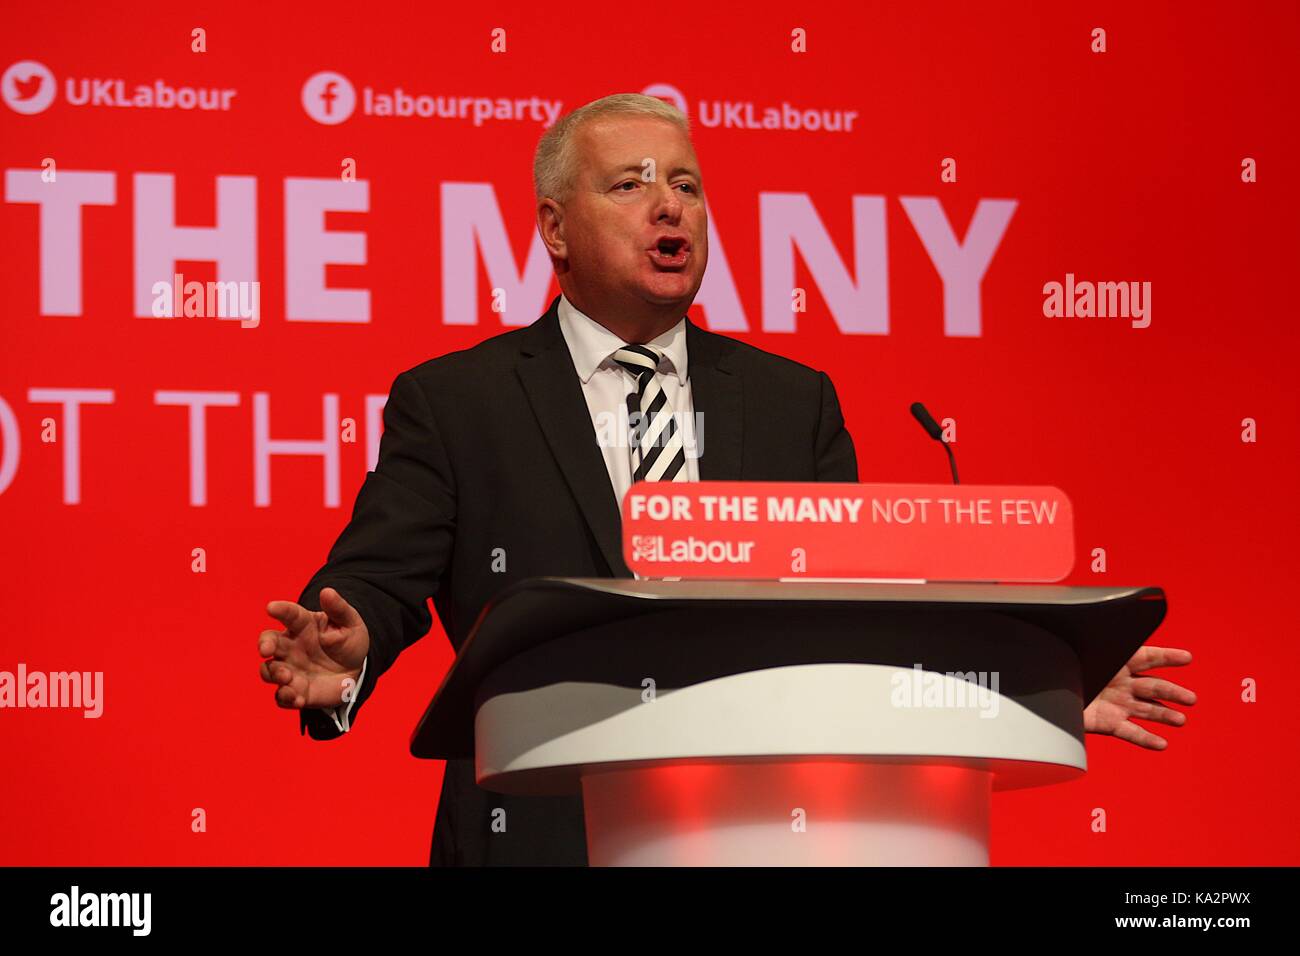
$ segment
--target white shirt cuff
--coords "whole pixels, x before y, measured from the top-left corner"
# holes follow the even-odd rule
[[[352,693],[340,717],[337,707],[323,708],[325,712],[331,717],[341,733],[347,733],[350,729],[350,715],[360,691],[361,686],[364,681],[368,660],[367,655],[355,686],[351,689]]]

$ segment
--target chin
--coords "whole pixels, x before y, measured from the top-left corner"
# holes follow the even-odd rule
[[[644,284],[642,290],[642,297],[648,301],[658,305],[670,305],[676,303],[683,303],[683,312],[697,293],[700,283],[693,277],[679,274],[663,273],[652,277],[650,281]]]

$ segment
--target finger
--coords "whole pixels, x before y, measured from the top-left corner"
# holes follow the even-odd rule
[[[1197,699],[1194,692],[1182,686],[1161,678],[1142,677],[1133,680],[1131,688],[1135,697],[1150,700],[1163,700],[1189,706],[1194,705]]]
[[[265,682],[280,685],[285,685],[291,682],[293,675],[292,669],[283,663],[264,661],[260,666],[259,672],[262,680]]]
[[[1158,704],[1136,702],[1132,709],[1132,715],[1144,720],[1150,720],[1174,726],[1182,726],[1186,721],[1186,714]]]
[[[1167,747],[1167,741],[1163,738],[1140,727],[1127,720],[1117,726],[1114,736],[1147,749],[1162,750]]]
[[[284,659],[292,647],[292,639],[286,636],[286,632],[273,630],[265,630],[259,635],[258,644],[259,657]]]
[[[327,587],[322,589],[319,596],[321,608],[326,614],[330,623],[339,628],[346,628],[355,627],[362,624],[362,620],[358,612],[343,597],[336,589]]]
[[[295,687],[300,681],[296,680],[288,684],[277,688],[275,695],[277,705],[286,709],[302,709],[306,704],[306,698],[304,693]],[[305,685],[305,679],[300,682]]]
[[[1169,666],[1182,666],[1188,664],[1192,661],[1192,653],[1186,649],[1151,646],[1143,646],[1133,657],[1131,668],[1140,671]]]
[[[266,630],[259,637],[259,652],[261,656],[283,661],[288,659],[296,648],[295,642],[296,638],[288,636],[287,632],[282,631]]]
[[[286,601],[271,601],[266,607],[267,613],[283,624],[290,635],[294,636],[306,627],[313,620],[311,612],[297,603]]]

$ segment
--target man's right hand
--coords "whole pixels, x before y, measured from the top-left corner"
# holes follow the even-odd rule
[[[264,630],[259,637],[258,652],[265,659],[259,668],[262,681],[276,685],[275,698],[278,706],[288,709],[321,708],[337,706],[355,697],[359,689],[357,683],[370,646],[368,630],[360,615],[335,589],[326,587],[319,592],[321,611],[313,611],[290,601],[271,601],[266,612],[284,625],[284,631]]]

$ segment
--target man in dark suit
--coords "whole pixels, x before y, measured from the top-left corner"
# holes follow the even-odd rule
[[[630,94],[603,98],[568,115],[542,137],[534,164],[538,227],[555,267],[562,293],[538,321],[398,374],[386,405],[379,460],[358,494],[351,520],[297,602],[273,601],[266,608],[285,628],[260,634],[261,679],[276,686],[276,704],[301,711],[301,729],[318,740],[348,732],[381,675],[430,628],[429,596],[453,645],[459,650],[488,599],[512,583],[535,576],[632,576],[621,555],[620,502],[632,480],[858,481],[856,456],[830,379],[821,372],[698,327],[684,316],[700,286],[707,261],[707,216],[700,173],[684,115],[656,98]],[[472,760],[449,760],[439,801],[431,854],[431,864],[586,864],[582,797],[520,797],[491,793],[476,786]],[[629,428],[603,429],[602,419],[626,422]]]
[[[831,381],[824,373],[701,328],[686,318],[707,264],[707,216],[699,168],[684,115],[658,99],[631,94],[601,99],[567,116],[541,138],[534,166],[539,228],[555,266],[562,293],[537,322],[398,374],[385,408],[379,460],[358,494],[352,518],[297,602],[272,601],[267,608],[286,628],[261,634],[262,678],[275,685],[278,705],[301,710],[301,729],[317,740],[347,733],[383,674],[432,624],[425,602],[431,595],[446,634],[458,650],[490,597],[516,581],[540,575],[633,577],[622,557],[620,501],[632,480],[732,479],[858,481],[856,458]],[[446,768],[431,851],[432,864],[586,864],[582,797],[520,797],[491,793],[476,786],[472,760],[450,760]],[[612,443],[600,419],[625,411],[635,431]]]

